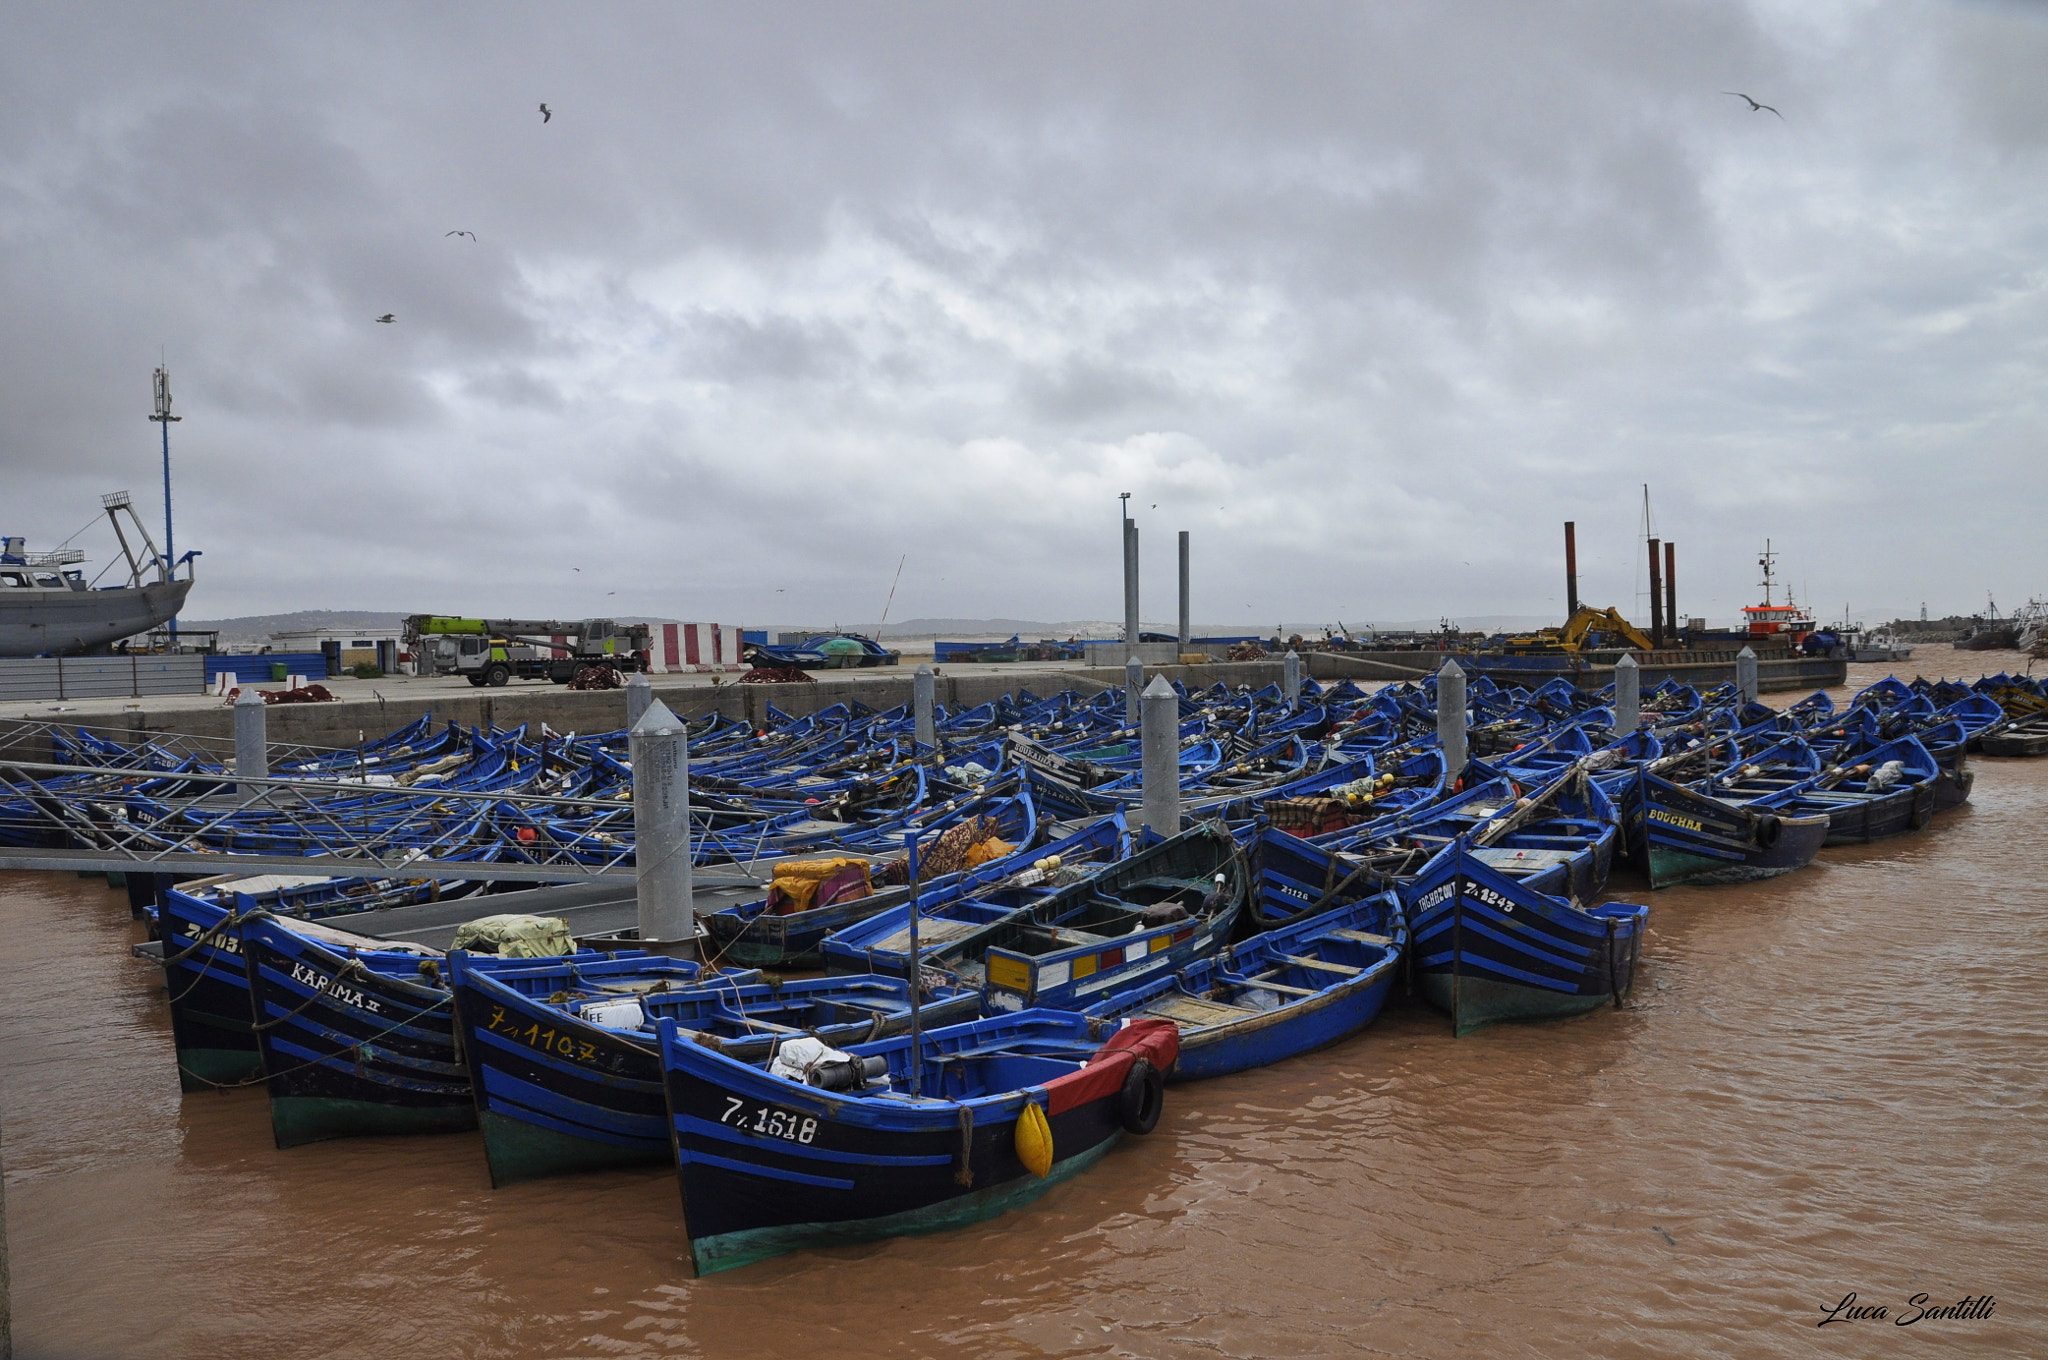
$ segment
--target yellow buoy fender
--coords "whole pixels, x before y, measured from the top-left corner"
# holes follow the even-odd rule
[[[1053,1147],[1051,1131],[1043,1108],[1035,1103],[1027,1103],[1015,1124],[1015,1144],[1017,1153],[1024,1166],[1041,1179],[1048,1176],[1053,1162]]]

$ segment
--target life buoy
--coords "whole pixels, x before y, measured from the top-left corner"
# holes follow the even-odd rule
[[[1163,1110],[1164,1079],[1162,1073],[1147,1059],[1137,1058],[1125,1078],[1119,1098],[1119,1118],[1124,1129],[1135,1134],[1148,1134],[1156,1125]]]

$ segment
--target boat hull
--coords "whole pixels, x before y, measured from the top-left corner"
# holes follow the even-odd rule
[[[0,657],[31,657],[41,655],[76,655],[147,631],[178,615],[194,583],[190,579],[103,590],[10,589],[0,593]]]
[[[196,1092],[250,1084],[263,1068],[251,1019],[251,1005],[240,936],[233,925],[221,926],[230,914],[227,910],[173,891],[165,891],[159,911],[159,931],[164,944],[166,981],[181,1092]]]
[[[265,1066],[275,1142],[280,1149],[342,1137],[464,1131],[477,1125],[468,1074],[456,1051],[452,996],[446,989],[379,973],[258,917],[244,923],[243,944],[259,1028],[256,1037]]]

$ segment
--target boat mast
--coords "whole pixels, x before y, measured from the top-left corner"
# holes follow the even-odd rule
[[[1762,586],[1765,592],[1764,605],[1768,607],[1772,604],[1771,594],[1773,585],[1772,568],[1776,556],[1771,549],[1768,537],[1760,561],[1763,572]]]
[[[162,432],[162,447],[166,536],[165,554],[166,580],[174,579],[176,563],[172,522],[172,510],[168,424],[183,419],[171,413],[172,400],[168,382],[168,367],[160,365],[153,374],[154,413],[147,418],[159,424]],[[175,646],[178,620],[172,616],[167,625]]]

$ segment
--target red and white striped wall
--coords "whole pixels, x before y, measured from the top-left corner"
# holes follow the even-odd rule
[[[693,671],[734,671],[744,669],[741,657],[742,631],[738,626],[701,623],[652,625],[650,670],[654,672]]]

